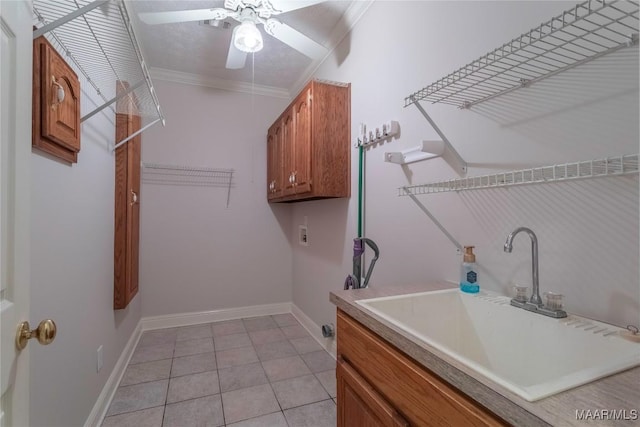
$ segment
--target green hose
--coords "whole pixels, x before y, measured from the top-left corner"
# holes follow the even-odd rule
[[[358,155],[359,155],[358,188],[358,223],[357,236],[358,238],[362,237],[362,207],[363,193],[362,195],[363,187],[363,169],[364,147],[360,144]]]

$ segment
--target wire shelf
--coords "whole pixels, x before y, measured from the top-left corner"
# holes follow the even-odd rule
[[[228,169],[197,167],[148,163],[142,163],[142,182],[147,183],[166,185],[176,185],[197,186],[220,187],[227,188],[227,194],[226,207],[229,208],[230,195],[231,189],[234,185],[233,179],[234,169]]]
[[[405,98],[405,107],[423,100],[433,103],[444,103],[466,108],[531,84],[604,55],[628,46],[637,45],[639,20],[638,14],[639,6],[637,1],[621,0],[588,0],[536,27],[485,55]]]
[[[123,90],[137,108],[137,114],[141,115],[143,127],[159,122],[164,123],[164,118],[146,65],[137,42],[124,2],[111,0],[67,0],[63,1],[41,0],[33,0],[34,29],[34,38],[42,33],[54,47],[70,60],[75,68],[93,88],[104,104],[82,117],[82,122],[108,106],[114,112],[125,113],[129,111],[116,111],[129,103],[116,101],[117,82],[127,82],[128,86],[121,84]]]
[[[617,176],[638,173],[639,169],[638,154],[633,154],[602,159],[570,163],[492,174],[410,186],[400,187],[398,191],[398,196],[418,195],[456,191],[463,191],[531,184],[555,182],[609,176]]]
[[[159,164],[151,163],[142,163],[142,180],[145,182],[153,182],[169,184],[197,185],[218,186],[229,187],[232,183],[234,169],[229,169],[209,168]]]

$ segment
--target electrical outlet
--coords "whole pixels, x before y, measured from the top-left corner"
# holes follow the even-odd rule
[[[306,225],[299,225],[299,244],[305,246],[309,246],[308,231],[308,229]]]
[[[96,368],[97,366],[97,373],[98,371],[99,373],[103,366],[103,345],[100,345],[97,350],[97,363]]]

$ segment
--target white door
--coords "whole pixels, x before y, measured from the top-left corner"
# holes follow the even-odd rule
[[[0,410],[1,426],[28,426],[29,406],[29,362],[28,347],[21,351],[17,350],[15,342],[17,325],[24,320],[29,320],[30,250],[30,186],[31,126],[31,92],[32,58],[31,3],[27,0],[8,1],[0,0],[0,102],[1,106],[0,137],[0,278],[1,341],[0,354],[2,397]]]

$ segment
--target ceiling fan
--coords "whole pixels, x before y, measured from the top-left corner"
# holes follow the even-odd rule
[[[232,69],[239,69],[244,67],[248,53],[259,51],[263,46],[262,36],[257,28],[257,24],[262,24],[267,33],[312,59],[322,58],[327,52],[326,48],[298,31],[274,18],[272,16],[320,3],[325,0],[225,0],[223,8],[217,8],[156,12],[139,13],[139,18],[146,24],[161,24],[211,20],[222,20],[230,17],[241,23],[234,28],[225,68]]]

